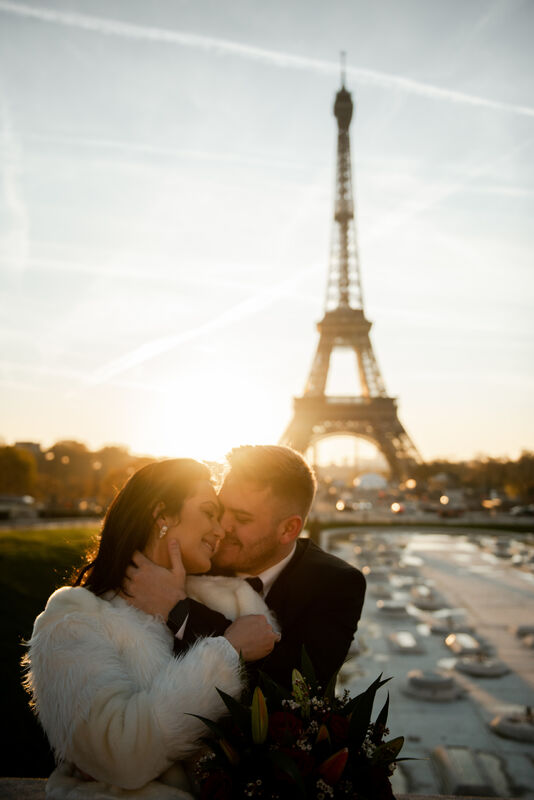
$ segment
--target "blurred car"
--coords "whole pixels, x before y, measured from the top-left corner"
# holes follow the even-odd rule
[[[454,518],[461,517],[465,512],[465,508],[458,506],[444,506],[440,507],[438,513],[440,517],[445,518]]]
[[[529,517],[534,516],[534,503],[529,505],[518,505],[511,508],[509,512],[511,516],[527,516]]]
[[[366,501],[356,501],[351,504],[352,511],[367,511],[372,510],[373,506],[372,502]]]
[[[34,498],[28,495],[0,495],[0,520],[7,520],[25,518],[38,518],[38,511]]]

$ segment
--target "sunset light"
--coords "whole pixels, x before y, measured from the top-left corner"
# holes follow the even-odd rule
[[[0,797],[168,798],[429,800],[439,797],[534,798],[534,515],[534,0],[0,0],[0,594],[8,611],[0,618],[2,709],[7,720]]]
[[[399,417],[424,458],[470,458],[477,454],[517,456],[533,444],[532,317],[532,107],[528,105],[529,83],[511,32],[520,22],[502,11],[479,26],[474,7],[461,5],[437,26],[429,9],[406,20],[402,35],[369,4],[339,6],[340,24],[326,24],[329,10],[292,5],[291,23],[278,3],[259,26],[247,5],[227,18],[224,2],[205,16],[201,4],[147,6],[138,2],[117,2],[111,9],[75,1],[66,8],[50,4],[0,2],[1,109],[3,182],[0,221],[0,262],[4,291],[0,368],[2,432],[5,442],[77,440],[92,448],[121,443],[137,453],[218,457],[236,443],[278,441],[292,416],[292,397],[301,396],[317,344],[315,326],[323,315],[334,202],[336,126],[331,107],[339,84],[339,50],[347,47],[346,81],[354,103],[351,156],[362,288],[371,339],[389,395],[398,399]],[[351,396],[361,391],[353,352],[334,352],[327,392]],[[457,41],[463,30],[473,30],[471,44],[455,53],[454,70],[431,70],[435,48]],[[340,441],[336,459],[352,458],[355,445]],[[502,45],[509,57],[497,61],[489,54]]]

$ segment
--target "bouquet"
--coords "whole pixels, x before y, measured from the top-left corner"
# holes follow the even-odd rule
[[[217,723],[200,716],[212,735],[203,738],[209,750],[197,763],[196,770],[201,800],[237,800],[241,798],[280,800],[287,798],[311,798],[318,800],[349,798],[356,800],[395,800],[389,781],[396,762],[404,741],[402,736],[385,741],[389,731],[386,726],[389,703],[389,694],[375,721],[370,722],[376,691],[387,682],[381,675],[361,694],[351,699],[347,690],[339,697],[335,695],[336,673],[324,690],[318,685],[312,664],[303,649],[301,670],[293,670],[291,693],[260,672],[260,685],[255,688],[250,702],[239,702],[217,689],[230,714]]]

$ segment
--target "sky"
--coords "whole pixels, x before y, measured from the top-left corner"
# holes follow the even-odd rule
[[[323,316],[335,185],[336,123],[331,107],[340,84],[339,51],[347,52],[346,84],[355,102],[351,148],[365,314],[372,323],[371,340],[389,395],[398,398],[399,417],[424,459],[517,455],[534,447],[533,303],[534,189],[534,3],[529,0],[293,0],[150,0],[43,0],[25,3],[0,1],[0,435],[4,442],[76,439],[93,448],[121,442],[137,453],[217,459],[235,444],[276,442],[291,418],[293,397],[302,394],[317,342],[316,322]]]

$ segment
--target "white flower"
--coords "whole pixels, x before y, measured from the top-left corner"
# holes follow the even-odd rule
[[[321,777],[316,783],[317,789],[321,791],[318,795],[318,800],[321,798],[325,798],[325,796],[332,797],[334,796],[334,792],[333,787],[328,784]]]

